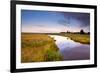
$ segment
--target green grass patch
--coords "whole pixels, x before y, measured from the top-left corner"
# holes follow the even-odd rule
[[[45,54],[46,60],[47,61],[58,61],[62,60],[62,58],[59,52],[57,51],[53,51],[49,49],[47,50],[46,51],[46,56]]]

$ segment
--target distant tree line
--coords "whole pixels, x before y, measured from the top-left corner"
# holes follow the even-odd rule
[[[90,32],[84,32],[84,30],[82,28],[80,31],[80,34],[90,34]]]
[[[86,32],[82,29],[81,28],[80,32],[69,32],[71,31],[63,32],[60,33],[71,33],[82,34],[90,34],[90,32]]]

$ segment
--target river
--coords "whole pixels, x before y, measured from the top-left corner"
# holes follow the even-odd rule
[[[84,44],[79,43],[72,40],[70,38],[58,35],[48,35],[51,37],[55,40],[55,43],[59,49],[60,52],[63,58],[63,60],[86,60],[90,58],[90,45]]]

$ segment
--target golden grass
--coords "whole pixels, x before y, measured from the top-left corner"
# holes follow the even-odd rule
[[[75,41],[78,42],[85,44],[90,44],[90,35],[88,34],[79,34],[67,33],[69,34],[65,34],[65,36],[70,38]]]
[[[22,63],[31,62],[37,62],[52,61],[58,61],[62,59],[61,54],[60,56],[59,50],[55,44],[53,39],[48,36],[44,34],[34,34],[26,33],[22,33],[21,42],[22,40],[21,46],[22,44],[21,53],[21,61]]]

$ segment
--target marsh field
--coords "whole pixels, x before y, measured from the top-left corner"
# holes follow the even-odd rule
[[[49,11],[49,9],[45,10],[46,9],[40,10],[36,9],[36,11],[33,6],[33,9],[22,9],[21,12],[21,63],[41,62],[49,62],[53,61],[55,62],[62,61],[85,60],[89,60],[90,58],[90,48],[90,32],[91,34],[90,27],[90,13],[81,11],[79,12],[75,11],[70,11],[70,9],[67,10],[69,11],[61,10],[62,11],[56,10],[52,10],[52,7]]]
[[[59,50],[55,44],[53,39],[48,36],[44,34],[36,34],[22,33],[22,42],[21,57],[21,61],[24,62],[35,62],[50,61],[57,61],[62,59],[60,53],[59,55]]]
[[[28,62],[47,62],[47,61],[63,61],[63,60],[75,60],[75,59],[78,60],[79,59],[80,60],[80,59],[89,59],[89,52],[90,50],[89,50],[90,48],[88,47],[88,48],[86,46],[90,44],[90,37],[89,34],[73,34],[73,33],[69,33],[68,34],[66,33],[66,34],[44,34],[42,33],[42,34],[40,34],[38,33],[38,34],[35,34],[35,33],[21,33],[21,61],[22,63],[28,63]],[[69,45],[68,44],[73,43],[74,42],[76,44],[76,42],[78,42],[77,44],[79,44],[80,45],[79,43],[81,43],[81,45],[83,44],[85,44],[85,45],[81,46],[81,49],[80,49],[80,47],[79,48],[77,47],[77,50],[79,49],[80,50],[82,49],[83,50],[85,49],[86,52],[87,52],[87,49],[88,49],[88,53],[84,53],[82,52],[82,53],[78,51],[77,52],[76,51],[74,52],[72,50],[70,52],[73,53],[73,55],[71,54],[72,56],[67,56],[70,55],[70,54],[68,54],[69,51],[68,50],[65,51],[63,55],[63,52],[61,51],[61,48],[59,48],[59,46],[57,46],[57,43],[55,43],[57,40],[54,39],[53,37],[50,37],[49,35],[57,35],[58,38],[60,36],[64,37],[67,40],[67,37],[71,39],[71,42],[67,42],[68,44],[65,43],[65,47],[67,45],[67,47],[63,49],[70,49],[70,47],[73,48]],[[58,43],[58,45],[60,45],[60,43],[62,44],[61,46],[63,46],[64,44],[62,44],[64,42],[60,40],[57,41],[60,42],[60,43]],[[75,56],[75,54],[76,54],[76,58],[74,57],[74,58],[69,58],[72,57],[74,55]],[[64,59],[64,57],[67,57],[66,59]],[[83,57],[83,55],[86,55],[86,56]],[[79,55],[80,54],[80,57],[78,57]],[[79,54],[76,54],[76,53],[79,53]],[[74,44],[72,45],[73,46]],[[74,40],[72,41],[72,40]],[[85,48],[84,47],[85,46]],[[60,38],[59,38],[60,39]],[[66,41],[65,42],[66,42]],[[69,48],[68,48],[69,47]],[[83,48],[82,47],[83,47]],[[67,52],[66,52],[67,51]],[[80,54],[81,53],[81,54]],[[82,56],[81,55],[82,55]],[[88,55],[88,56],[87,55]],[[83,57],[83,58],[82,57]]]
[[[68,37],[75,41],[75,42],[79,42],[83,44],[90,44],[90,35],[88,34],[74,34],[68,33],[70,34],[65,34],[64,36]]]

